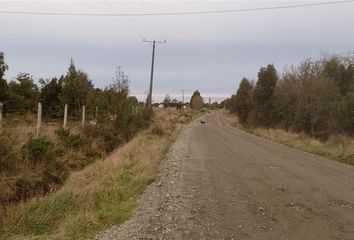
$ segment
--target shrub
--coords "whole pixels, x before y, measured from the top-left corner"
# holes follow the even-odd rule
[[[3,129],[4,130],[0,130],[0,173],[11,173],[15,171],[18,166],[19,165],[15,163],[18,163],[21,159],[20,155],[18,153],[17,148],[16,150],[17,137],[13,132],[9,130]]]
[[[106,153],[108,153],[112,151],[118,146],[124,142],[123,138],[113,126],[101,125],[97,125],[99,126],[89,126],[85,127],[84,133],[86,137],[95,139],[100,140],[101,140],[102,144],[100,144],[100,149]]]
[[[151,129],[152,134],[156,135],[161,136],[164,134],[164,130],[162,129],[163,128],[157,125],[155,125],[152,129],[152,131]]]
[[[56,133],[59,138],[64,144],[66,147],[71,148],[79,148],[84,146],[89,142],[80,134],[76,134],[70,133],[70,130],[67,130],[63,128],[60,128],[60,129],[56,131]]]
[[[32,163],[35,163],[40,162],[44,160],[50,160],[50,161],[55,159],[55,155],[54,144],[47,139],[43,137],[39,137],[41,138],[30,138],[25,144],[22,149],[23,149],[24,158],[30,159]]]

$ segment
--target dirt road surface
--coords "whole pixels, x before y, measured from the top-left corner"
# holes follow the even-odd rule
[[[354,167],[346,165],[295,150],[251,135],[230,126],[224,118],[221,112],[214,112],[201,117],[207,124],[201,124],[199,119],[187,126],[171,149],[167,157],[162,163],[158,179],[148,187],[134,216],[121,226],[114,227],[100,234],[97,239],[273,239],[307,239],[354,239]]]

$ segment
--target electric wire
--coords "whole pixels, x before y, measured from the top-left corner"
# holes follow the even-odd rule
[[[124,23],[128,26],[141,38],[143,38],[143,35],[135,26],[121,18]],[[111,8],[111,10],[115,13],[120,14],[120,13],[108,0],[104,0],[104,1],[109,8]],[[119,17],[121,17],[120,15]]]
[[[158,33],[159,34],[161,39],[163,38],[162,32],[159,27],[156,21],[155,20],[154,16],[150,16],[150,18],[151,22],[155,29]],[[148,8],[145,4],[143,0],[141,0],[139,1],[146,13],[150,13],[150,12]]]
[[[314,3],[287,5],[283,6],[261,7],[256,8],[234,9],[224,10],[202,11],[178,12],[166,12],[144,13],[73,13],[61,12],[63,13],[55,12],[45,12],[23,11],[12,11],[0,10],[0,14],[8,14],[29,15],[38,15],[61,16],[80,16],[103,17],[133,17],[156,16],[167,16],[190,15],[194,15],[217,14],[233,13],[248,12],[256,11],[277,10],[282,9],[301,8],[318,6],[331,5],[335,5],[349,3],[353,3],[354,0],[344,0],[340,1],[335,1]]]

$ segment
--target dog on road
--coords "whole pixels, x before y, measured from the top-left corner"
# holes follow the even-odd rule
[[[202,120],[200,122],[201,124],[205,124],[206,122]]]

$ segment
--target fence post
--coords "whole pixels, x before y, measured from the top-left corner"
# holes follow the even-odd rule
[[[86,108],[84,104],[82,107],[82,121],[81,125],[82,123],[82,129],[85,125],[85,112]]]
[[[3,103],[0,102],[0,129],[2,127],[3,113]]]
[[[63,128],[66,128],[67,124],[68,109],[68,104],[65,104],[64,111],[64,117],[63,124]]]
[[[39,102],[38,104],[37,117],[36,135],[36,137],[38,137],[40,133],[41,124],[42,114],[42,104]]]

